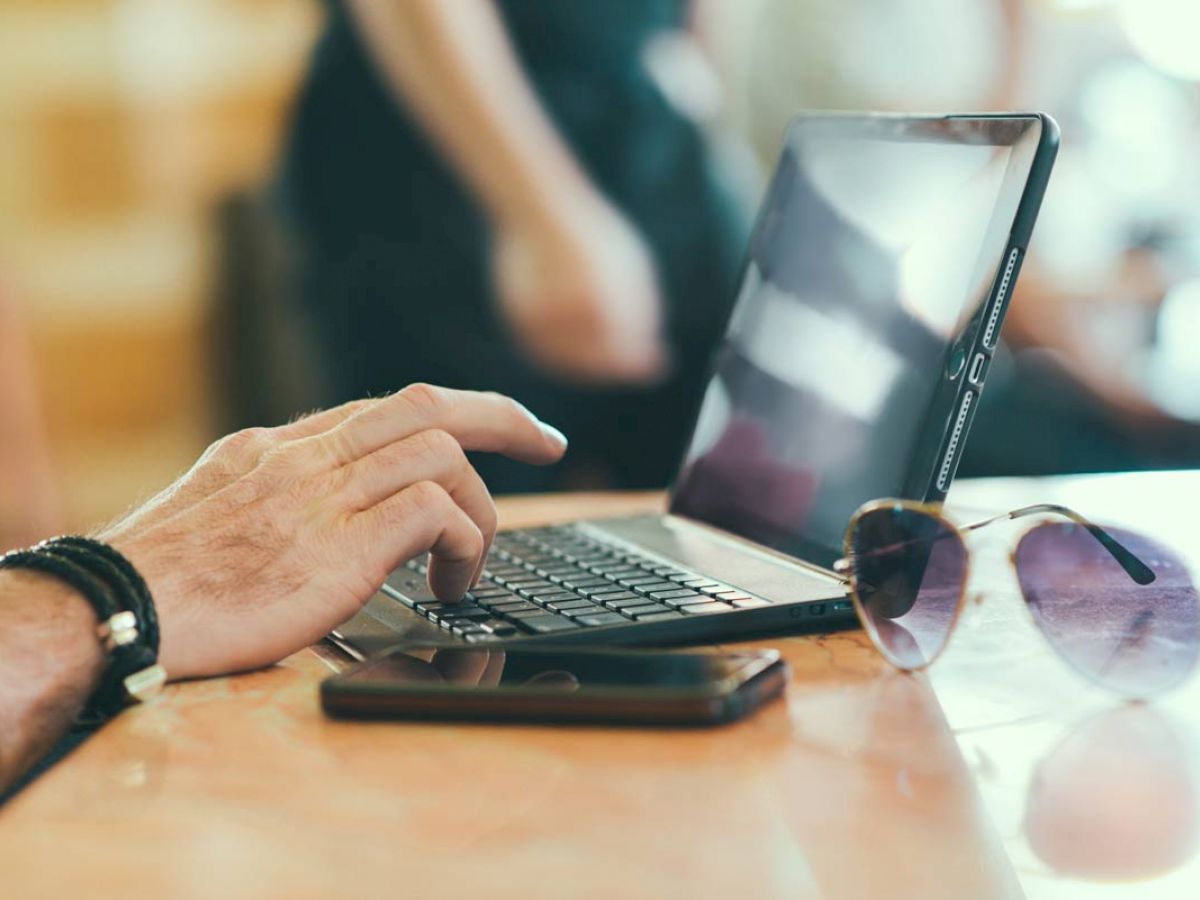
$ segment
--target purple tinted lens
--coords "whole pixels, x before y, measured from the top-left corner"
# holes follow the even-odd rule
[[[913,669],[925,666],[944,648],[955,620],[966,577],[967,554],[958,533],[940,518],[898,506],[871,511],[860,517],[851,536],[851,554],[856,591],[860,600],[865,628],[888,660],[900,668]]]
[[[1194,669],[1200,647],[1200,613],[1196,589],[1179,556],[1152,540],[1121,529],[1104,529],[1154,573],[1154,581],[1139,585],[1111,553],[1086,529],[1073,523],[1052,523],[1034,527],[1018,544],[1015,561],[1023,594],[1037,624],[1057,652],[1083,674],[1105,687],[1132,696],[1147,696],[1177,685]]]

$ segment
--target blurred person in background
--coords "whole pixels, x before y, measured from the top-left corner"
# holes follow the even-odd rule
[[[1193,6],[1188,0],[1091,4],[1090,13],[1052,2],[932,0],[756,0],[736,8],[710,4],[729,23],[727,52],[742,76],[731,78],[740,107],[731,111],[765,160],[774,154],[785,121],[798,108],[970,110],[1044,109],[1063,126],[1063,145],[1004,329],[1005,345],[994,363],[961,467],[961,475],[1008,475],[1194,466],[1200,459],[1200,404],[1186,385],[1200,374],[1177,348],[1200,339],[1200,186],[1192,160],[1200,134],[1196,87],[1139,59],[1127,38],[1130,17],[1159,16],[1160,32],[1169,34]]]
[[[688,30],[687,0],[613,0],[565,3],[536,0],[331,0],[327,25],[296,107],[282,181],[285,209],[299,243],[303,278],[302,301],[314,325],[331,384],[330,403],[419,381],[501,391],[533,404],[573,435],[565,464],[541,472],[481,459],[481,473],[497,491],[593,486],[662,487],[678,459],[711,352],[727,316],[748,224],[716,150],[699,121],[711,112],[720,89]]]
[[[34,375],[25,333],[17,310],[0,285],[0,552],[35,542],[57,532],[61,528],[60,508],[34,382]]]

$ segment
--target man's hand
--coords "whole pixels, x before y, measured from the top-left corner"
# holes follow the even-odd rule
[[[218,674],[267,665],[315,641],[359,610],[395,567],[423,552],[431,550],[430,585],[439,598],[456,601],[478,578],[496,528],[496,511],[486,488],[465,457],[465,450],[496,452],[530,463],[545,464],[559,460],[567,445],[564,437],[507,397],[413,385],[385,399],[355,402],[275,429],[247,429],[216,442],[181,480],[100,536],[128,556],[145,577],[154,596],[161,625],[160,662],[173,679]]]
[[[497,224],[493,249],[493,281],[502,313],[516,339],[536,366],[568,381],[602,384],[650,383],[664,376],[667,361],[661,335],[661,304],[654,264],[642,238],[617,212],[599,200],[574,204],[551,220],[524,224]]]

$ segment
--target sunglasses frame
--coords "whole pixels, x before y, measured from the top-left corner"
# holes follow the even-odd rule
[[[833,569],[847,587],[856,615],[876,650],[893,667],[906,672],[924,671],[936,661],[949,646],[965,607],[972,568],[972,554],[963,537],[965,533],[977,530],[1003,519],[1015,519],[1039,513],[1055,514],[1068,518],[1085,528],[1104,546],[1136,584],[1148,584],[1156,580],[1153,571],[1107,532],[1070,508],[1056,504],[1039,504],[1023,507],[960,527],[945,516],[943,503],[886,498],[867,502],[858,508],[852,516],[844,534],[843,542],[844,556],[833,564]],[[853,538],[855,530],[862,518],[872,513],[887,509],[908,511],[926,515],[946,527],[964,553],[964,571],[953,614],[941,647],[919,666],[904,665],[895,660],[885,646],[872,621],[866,614],[859,592],[853,564]],[[1034,615],[1022,591],[1022,606],[1041,637],[1057,655],[1061,656]],[[1016,541],[1008,556],[1010,564],[1017,575],[1017,551],[1024,537],[1037,528],[1036,524],[1026,530]],[[1074,664],[1064,657],[1063,662],[1078,670]],[[1090,681],[1095,681],[1087,673],[1079,672]]]

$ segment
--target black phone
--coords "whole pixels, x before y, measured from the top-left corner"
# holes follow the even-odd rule
[[[337,718],[468,720],[499,722],[556,722],[661,725],[716,725],[740,719],[783,692],[789,670],[776,650],[723,653],[607,650],[554,647],[495,649],[433,646],[398,649],[323,681],[320,694],[324,712]]]

